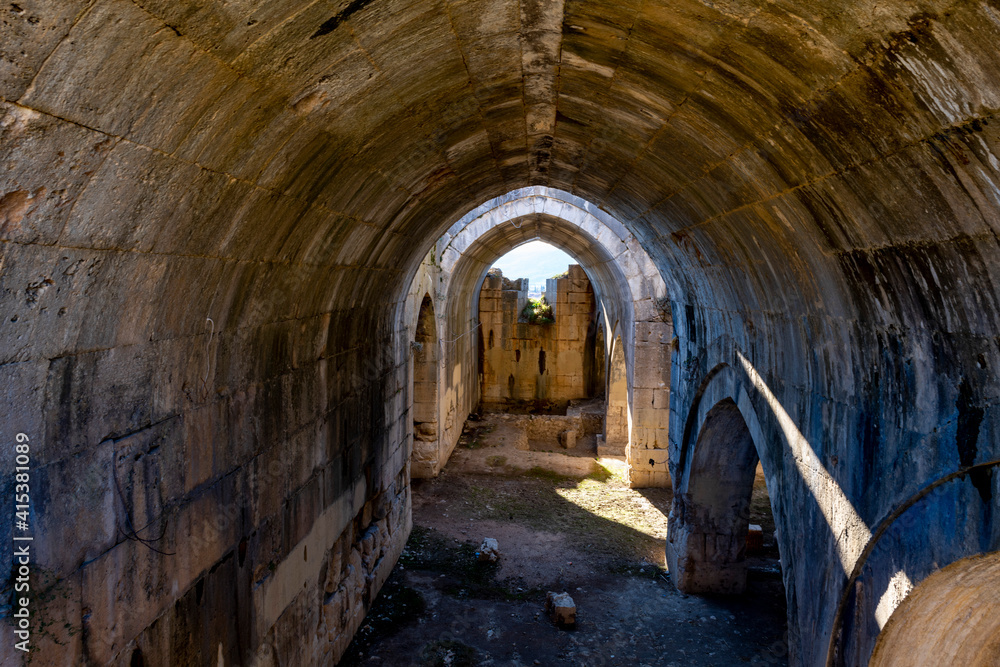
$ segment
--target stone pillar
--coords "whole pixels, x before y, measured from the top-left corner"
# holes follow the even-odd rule
[[[711,409],[705,417],[693,449],[687,452],[685,471],[679,471],[671,512],[668,519],[667,561],[673,583],[679,590],[690,593],[738,594],[744,591],[746,584],[746,540],[749,521],[749,509],[758,462],[756,449],[742,416],[734,402],[728,398]]]
[[[746,528],[715,526],[708,516],[696,516],[698,512],[684,495],[676,495],[668,521],[668,539],[666,545],[667,564],[674,586],[686,593],[740,594],[746,589],[747,567],[745,560],[746,540]]]
[[[630,487],[636,488],[669,486],[668,453],[671,354],[670,346],[673,335],[673,328],[671,322],[654,322],[644,321],[635,324],[635,340],[632,403],[632,431],[627,453]]]
[[[617,455],[626,454],[626,449],[629,442],[630,426],[629,421],[627,371],[622,339],[619,334],[614,342],[607,374],[608,384],[605,420],[604,446],[609,453]]]

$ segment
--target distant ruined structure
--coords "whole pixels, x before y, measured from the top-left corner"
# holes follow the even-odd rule
[[[487,275],[478,301],[483,343],[481,347],[481,403],[484,409],[498,411],[520,408],[564,411],[569,400],[591,398],[596,394],[596,384],[604,372],[594,367],[604,359],[603,349],[598,360],[597,345],[599,323],[593,289],[580,265],[570,265],[568,277],[550,281],[552,288],[546,290],[546,299],[555,318],[551,323],[530,324],[522,314],[527,304],[526,280],[507,281],[498,270]]]

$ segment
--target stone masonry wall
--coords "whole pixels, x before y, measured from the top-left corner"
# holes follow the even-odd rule
[[[658,321],[636,322],[635,349],[636,365],[633,376],[632,413],[632,435],[627,454],[630,484],[633,488],[669,486],[670,482],[668,459],[669,445],[670,382],[671,344],[673,333],[672,320],[667,313]]]
[[[4,372],[37,370],[38,382],[36,405],[24,405],[14,418],[35,444],[33,527],[33,660],[56,663],[82,656],[96,664],[134,664],[138,654],[146,665],[194,664],[209,654],[239,665],[270,654],[276,664],[315,664],[336,660],[407,537],[409,509],[406,427],[406,367],[383,352],[395,348],[392,336],[373,334],[369,343],[340,326],[341,317],[319,316],[290,323],[244,329],[224,325],[232,319],[213,311],[218,329],[193,337],[126,343],[91,352],[27,360],[6,367]],[[71,288],[74,278],[60,273],[39,305],[50,309]],[[13,660],[11,627],[3,623],[1,656]],[[312,631],[333,614],[343,618],[333,634]],[[0,571],[11,573],[9,549]],[[368,331],[379,331],[375,319],[368,321]],[[19,266],[9,254],[7,267]]]
[[[503,277],[498,274],[487,275],[479,300],[480,317],[484,342],[481,399],[485,409],[502,410],[519,402],[545,402],[563,408],[570,400],[587,397],[586,356],[588,352],[587,335],[596,310],[593,288],[580,265],[570,265],[568,278],[558,279],[554,306],[555,324],[530,324],[518,322],[519,310],[518,291],[503,290]]]
[[[424,394],[427,401],[422,407],[437,416],[433,434],[427,433],[424,440],[415,440],[411,461],[411,474],[417,479],[437,476],[459,441],[467,415],[474,411],[478,402],[479,381],[476,361],[479,329],[469,322],[469,314],[462,309],[449,308],[443,284],[446,277],[432,250],[420,264],[412,281],[406,299],[399,305],[402,309],[402,328],[407,331],[411,342],[416,341],[420,311],[425,296],[430,296],[433,306],[435,337],[435,353],[434,368],[418,369],[416,362],[420,356],[411,344],[409,353],[413,359],[414,369],[412,381],[415,389],[421,380],[427,383],[427,375],[433,372],[435,385],[432,394]],[[414,421],[426,424],[429,420],[414,414]]]

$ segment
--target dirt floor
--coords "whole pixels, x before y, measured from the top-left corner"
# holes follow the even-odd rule
[[[755,488],[750,521],[764,526],[765,550],[752,559],[747,594],[737,597],[684,596],[671,585],[664,563],[664,544],[671,493],[669,489],[628,489],[624,462],[615,458],[593,459],[593,473],[575,476],[554,471],[567,467],[536,465],[526,470],[505,464],[512,452],[489,439],[495,425],[489,421],[470,423],[452,460],[436,480],[413,480],[414,529],[404,553],[340,665],[427,666],[615,665],[666,666],[787,665],[785,603],[766,492],[761,475]],[[571,630],[556,628],[544,611],[546,591],[570,593],[577,607],[577,625]],[[475,554],[486,537],[496,538],[502,555],[498,564],[480,563]]]

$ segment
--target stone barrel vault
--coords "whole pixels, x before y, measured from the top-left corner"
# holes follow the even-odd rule
[[[447,444],[473,397],[462,345],[475,313],[451,292],[471,298],[495,251],[545,228],[583,263],[636,357],[629,361],[633,438],[688,496],[673,514],[678,562],[732,565],[705,546],[730,543],[694,476],[716,472],[699,453],[724,452],[713,417],[729,416],[746,462],[758,456],[769,482],[788,603],[790,663],[800,665],[906,664],[907,642],[948,585],[995,587],[992,569],[962,565],[1000,551],[1000,122],[1000,9],[993,0],[786,1],[420,0],[19,0],[0,10],[0,471],[13,471],[15,434],[30,436],[36,658],[52,663],[312,665],[336,663],[409,535],[415,389],[414,344],[423,294],[431,295],[440,355],[418,382],[436,381],[440,412],[417,415]],[[419,267],[431,253],[453,276],[446,301],[428,284],[410,298]],[[12,572],[13,516],[0,518],[0,573]],[[584,225],[558,226],[572,206],[603,223],[584,243]],[[505,206],[527,208],[521,229],[484,222]],[[643,343],[662,345],[669,318],[669,359],[638,363]],[[0,663],[14,662],[11,618],[0,618]],[[638,431],[645,410],[671,418]],[[1,472],[0,498],[11,498],[14,479]],[[663,279],[663,294],[642,285],[655,272]],[[939,665],[959,658],[941,643]]]

